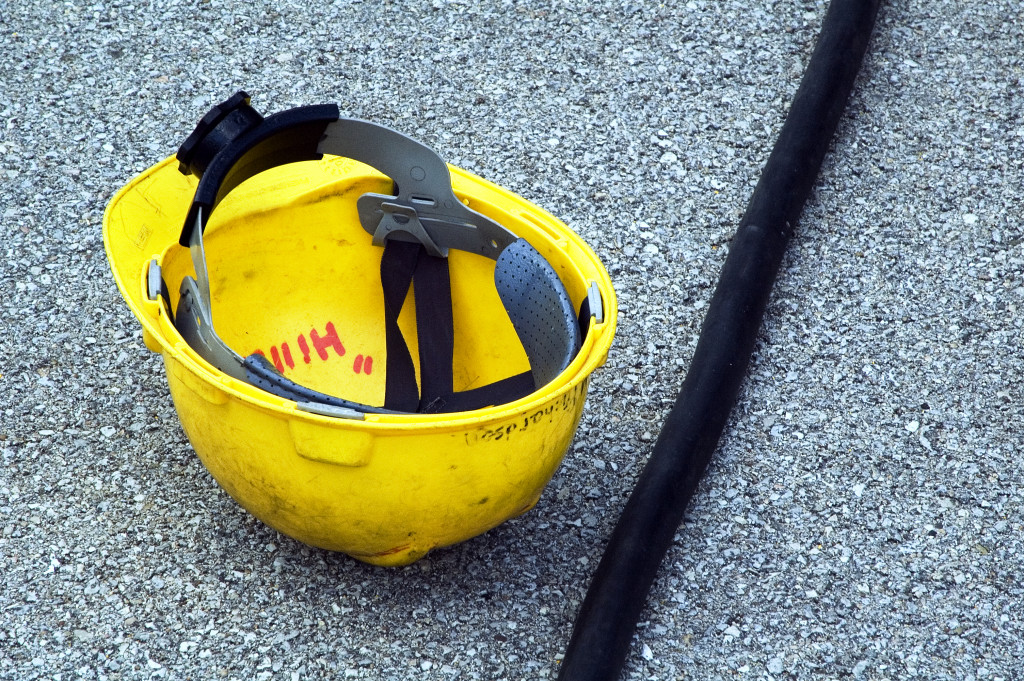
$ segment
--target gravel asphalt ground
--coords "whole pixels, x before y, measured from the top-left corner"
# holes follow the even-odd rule
[[[825,1],[558,2],[205,0],[0,2],[0,679],[554,679],[590,575],[680,385],[733,232],[778,132],[825,13]],[[884,3],[858,85],[782,268],[745,387],[712,466],[662,566],[623,679],[1024,679],[1024,475],[1019,455],[1024,429],[1024,11],[1017,0],[902,0]],[[583,422],[561,467],[535,510],[466,543],[438,551],[408,568],[379,569],[295,542],[254,520],[219,488],[197,459],[177,422],[159,357],[147,351],[109,273],[100,234],[104,206],[128,179],[173,152],[208,106],[246,88],[264,113],[310,103],[338,102],[343,114],[378,121],[424,140],[447,159],[546,207],[585,238],[608,266],[620,299],[620,328],[607,364],[594,375]]]

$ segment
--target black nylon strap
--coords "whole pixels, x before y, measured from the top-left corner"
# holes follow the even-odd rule
[[[474,410],[490,406],[508,403],[530,394],[535,388],[532,371],[528,371],[476,388],[438,396],[429,403],[422,404],[421,413],[447,413]]]
[[[589,296],[585,296],[580,306],[577,318],[581,342],[587,337],[593,317],[593,313],[591,309]]]
[[[418,350],[420,362],[420,411],[439,397],[453,392],[454,332],[449,266],[447,258],[430,256],[422,246],[413,279],[417,326]]]
[[[447,413],[472,410],[513,401],[535,390],[535,379],[531,370],[477,388],[455,392],[453,387],[454,337],[450,276],[447,259],[430,256],[422,245],[409,242],[387,240],[381,262],[381,281],[384,292],[387,353],[384,408],[389,410],[427,413]],[[410,351],[397,321],[410,286],[414,286],[420,379],[418,388]]]
[[[419,244],[396,241],[389,241],[384,249],[380,266],[381,280],[384,297],[384,314],[386,349],[385,408],[398,411],[417,412],[420,403],[414,366],[411,355],[398,323],[398,318],[408,293],[422,248]]]

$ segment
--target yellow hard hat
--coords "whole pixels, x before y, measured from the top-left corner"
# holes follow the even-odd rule
[[[389,128],[340,116],[335,105],[300,107],[262,118],[241,91],[210,110],[178,151],[132,180],[113,197],[104,216],[104,241],[114,279],[142,327],[146,346],[163,356],[170,391],[183,428],[203,464],[235,500],[267,524],[301,541],[381,565],[407,565],[435,548],[468,539],[532,507],[565,454],[582,413],[590,373],[605,361],[615,330],[616,300],[607,272],[590,248],[554,216],[501,188],[445,163],[429,148]]]

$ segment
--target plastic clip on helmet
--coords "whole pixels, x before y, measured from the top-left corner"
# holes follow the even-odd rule
[[[605,361],[615,328],[615,296],[606,272],[592,251],[556,218],[509,192],[445,163],[429,148],[389,128],[340,116],[336,105],[299,107],[264,118],[249,106],[249,96],[240,92],[209,111],[176,154],[136,177],[113,198],[104,217],[104,237],[111,268],[122,294],[142,325],[146,346],[162,354],[172,397],[186,434],[206,467],[231,496],[265,523],[299,540],[381,565],[407,564],[433,548],[465,540],[533,507],[568,447],[582,412],[589,374]]]

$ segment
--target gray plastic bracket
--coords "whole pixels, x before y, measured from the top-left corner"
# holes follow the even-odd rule
[[[603,299],[597,281],[591,281],[587,292],[588,304],[589,308],[597,323],[602,323],[604,319]]]
[[[417,141],[387,127],[361,120],[342,118],[328,125],[317,152],[351,158],[367,164],[391,178],[396,186],[397,196],[367,193],[359,198],[357,207],[362,227],[374,237],[374,243],[381,246],[387,238],[421,242],[432,255],[446,255],[449,248],[471,252],[494,259],[518,237],[491,219],[471,209],[456,197],[452,189],[450,173],[446,164],[433,150]]]
[[[149,263],[147,273],[147,296],[149,300],[156,301],[160,296],[162,284],[162,272],[158,261],[154,258]]]
[[[174,324],[185,342],[209,363],[226,374],[244,381],[247,377],[242,357],[233,351],[215,332],[212,317],[212,309],[209,280],[201,223],[202,217],[200,208],[190,239],[190,252],[196,277],[187,276],[182,279],[179,291],[180,297]]]
[[[438,257],[448,257],[448,248],[437,245],[420,220],[416,209],[393,201],[394,197],[369,193],[358,197],[357,206],[364,229],[367,224],[361,217],[365,214],[374,216],[370,221],[379,217],[376,227],[372,233],[374,245],[383,246],[387,239],[392,238],[399,240],[416,241],[422,244],[430,255]]]
[[[298,410],[325,416],[355,420],[365,420],[365,414],[350,408],[311,402],[297,402],[296,407]]]

